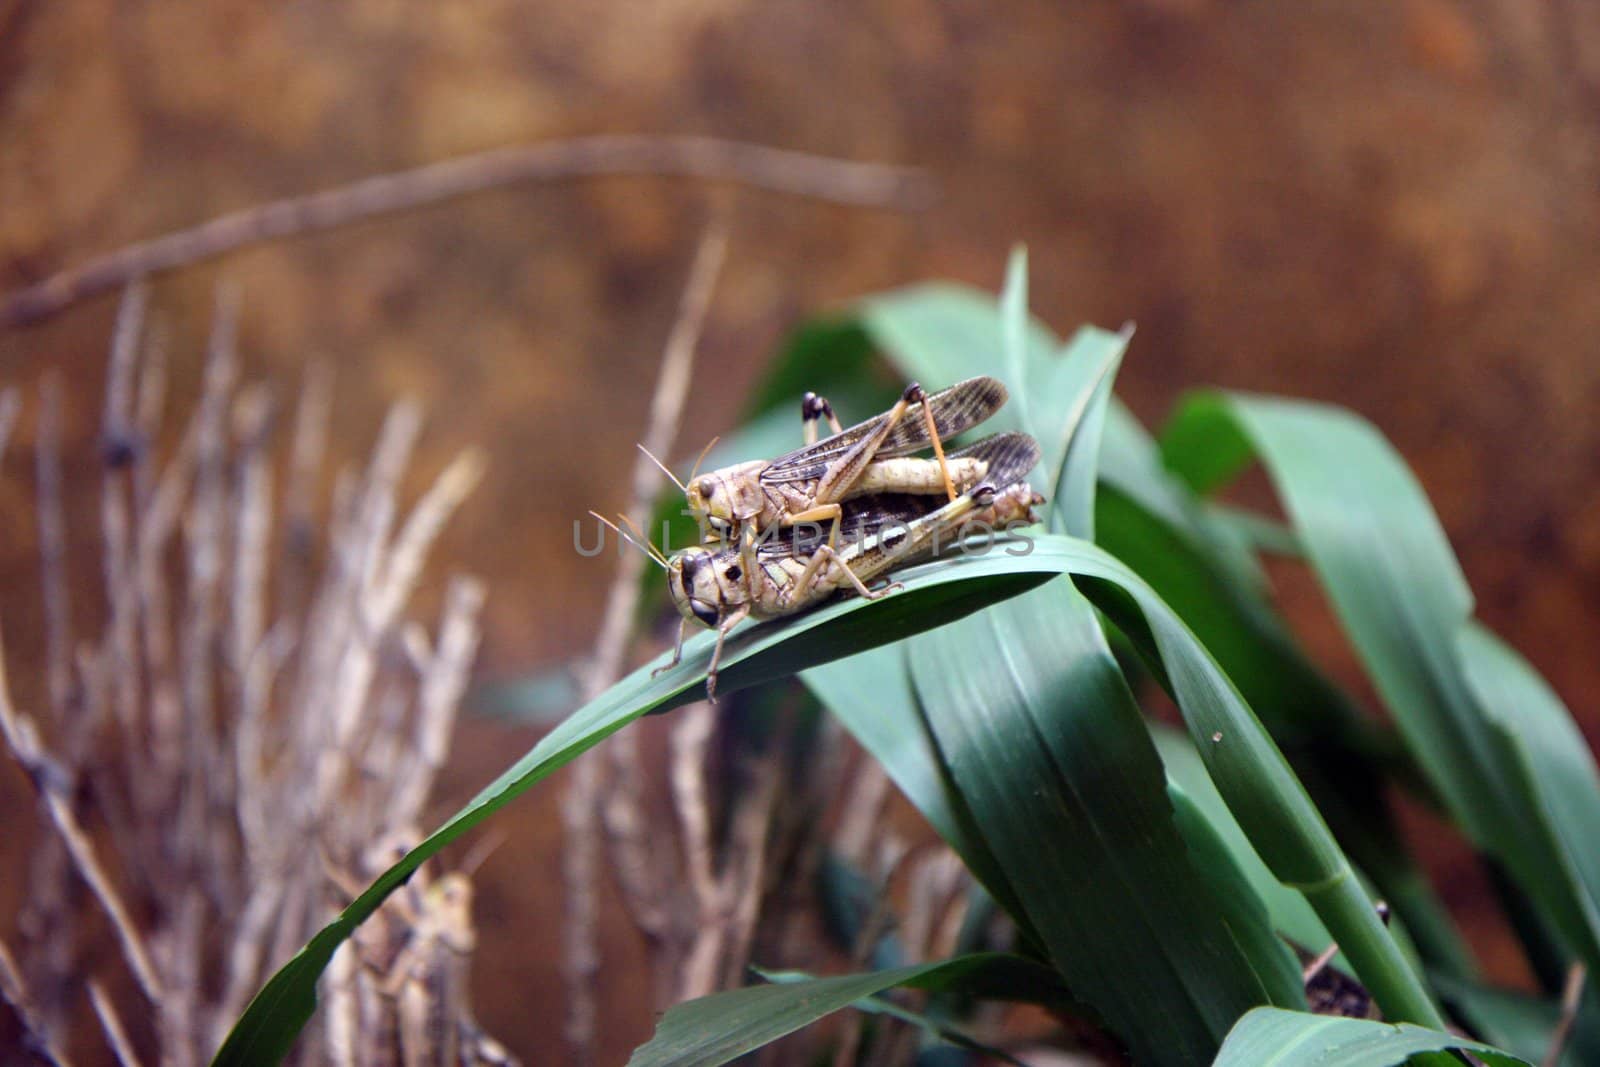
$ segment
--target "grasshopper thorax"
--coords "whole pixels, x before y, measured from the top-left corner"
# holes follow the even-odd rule
[[[742,567],[734,553],[697,546],[688,548],[672,557],[668,566],[668,590],[673,601],[683,618],[696,620],[710,629],[718,626],[730,607],[743,601]]]
[[[764,461],[756,460],[712,471],[693,479],[686,489],[687,504],[698,519],[709,522],[725,533],[730,526],[736,526],[759,517],[768,503],[759,482],[760,474],[769,465]]]
[[[469,878],[463,872],[453,871],[443,876],[426,890],[425,900],[429,916],[436,925],[436,931],[446,947],[463,954],[473,952],[476,940],[472,917],[472,886]]]

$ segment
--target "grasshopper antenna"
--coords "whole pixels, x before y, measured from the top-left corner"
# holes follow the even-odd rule
[[[665,569],[667,565],[664,557],[654,545],[645,543],[631,536],[616,524],[590,509],[589,514],[618,534],[622,539],[634,547],[645,553],[650,560]]]
[[[649,549],[651,557],[655,560],[665,569],[669,566],[668,561],[663,551],[641,532],[630,518],[624,513],[619,512],[618,517],[634,536]]]
[[[642,443],[635,446],[648,458],[682,491],[687,493],[687,487],[684,482],[680,481],[666,465],[652,453],[642,444]]]
[[[694,481],[702,463],[711,450],[720,440],[720,436],[714,436],[707,444],[697,458],[690,474],[688,481],[690,484]]]

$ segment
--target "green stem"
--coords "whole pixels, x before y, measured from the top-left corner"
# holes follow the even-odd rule
[[[1446,1022],[1380,917],[1348,865],[1331,880],[1302,890],[1388,1022],[1408,1022],[1440,1030],[1447,1029]],[[1437,1054],[1416,1058],[1416,1062],[1458,1067],[1460,1061],[1448,1054]]]
[[[1450,976],[1470,980],[1479,976],[1479,969],[1468,947],[1431,887],[1415,868],[1406,863],[1403,869],[1387,872],[1389,878],[1381,881],[1369,872],[1379,891],[1384,893],[1395,913],[1404,924],[1424,962]]]

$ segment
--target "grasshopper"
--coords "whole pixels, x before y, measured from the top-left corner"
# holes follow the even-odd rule
[[[772,460],[756,460],[725,467],[680,483],[663,464],[662,468],[684,492],[691,514],[718,539],[733,542],[752,527],[758,534],[777,526],[830,522],[829,545],[836,547],[843,517],[842,503],[852,498],[890,492],[934,495],[943,492],[949,501],[987,477],[980,460],[969,453],[946,457],[942,441],[986,420],[1007,401],[1005,386],[992,377],[975,377],[930,395],[913,382],[888,412],[843,430],[827,400],[807,392],[802,402],[804,447]],[[833,433],[819,442],[817,424],[824,417]],[[931,460],[910,455],[931,446],[936,456]]]
[[[481,1031],[472,1015],[468,995],[468,969],[477,938],[471,915],[472,888],[469,871],[481,858],[467,860],[466,868],[429,879],[425,867],[365,925],[357,930],[342,967],[330,971],[328,1059],[340,1067],[418,1067],[435,1064],[505,1065],[517,1062],[498,1043]],[[408,828],[385,836],[362,857],[361,867],[366,877],[375,877],[421,839],[421,833]],[[360,883],[328,865],[330,879],[349,896],[360,890]]]
[[[805,611],[841,592],[875,600],[900,587],[892,582],[875,591],[868,584],[895,569],[936,556],[943,549],[959,543],[970,523],[1007,527],[1036,521],[1030,508],[1042,500],[1022,479],[1039,458],[1038,445],[1024,433],[997,434],[975,447],[992,479],[970,488],[945,505],[930,509],[925,496],[890,493],[855,501],[825,540],[815,523],[809,535],[757,544],[748,526],[739,546],[710,544],[691,547],[669,557],[621,532],[667,571],[669,593],[682,618],[672,659],[657,672],[680,662],[684,635],[691,620],[718,632],[707,676],[707,697],[714,702],[717,671],[726,635],[746,618],[767,619]],[[834,544],[838,530],[845,527],[863,535],[840,548]]]

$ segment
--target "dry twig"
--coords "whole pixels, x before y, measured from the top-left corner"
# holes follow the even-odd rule
[[[74,303],[161,272],[187,266],[254,244],[312,233],[516,183],[609,174],[656,174],[738,182],[772,190],[847,204],[903,210],[920,207],[930,199],[931,183],[918,171],[875,164],[849,162],[758,145],[698,137],[603,135],[495,150],[366,179],[342,187],[254,206],[193,227],[111,252],[9,294],[0,305],[0,330],[49,318]]]
[[[90,980],[87,984],[89,998],[104,1035],[122,1067],[140,1067],[140,1062],[127,1032],[110,999],[98,981]]]
[[[307,607],[298,596],[270,604],[273,506],[270,458],[271,400],[260,386],[237,390],[231,302],[220,302],[201,397],[175,454],[162,466],[154,459],[167,373],[161,348],[141,344],[142,293],[124,301],[108,377],[100,500],[107,621],[102,633],[76,647],[64,622],[50,639],[67,667],[50,680],[64,751],[48,753],[33,721],[11,707],[0,668],[0,733],[30,777],[52,830],[32,856],[36,879],[45,850],[57,849],[67,888],[85,883],[112,925],[125,963],[151,1006],[161,1062],[184,1067],[210,1055],[268,966],[290,956],[330,915],[325,872],[304,860],[310,848],[347,862],[401,808],[415,816],[446,753],[449,729],[475,647],[483,586],[467,578],[452,583],[436,645],[401,617],[432,541],[477,477],[478,461],[470,454],[453,463],[391,538],[400,511],[396,490],[417,426],[416,413],[401,406],[364,481],[347,480],[329,539],[334,545]],[[46,597],[57,619],[67,620],[65,530],[54,393],[48,389],[38,445]],[[0,980],[43,1043],[55,1029],[40,990],[83,990],[81,967],[69,952],[42,955],[44,981],[11,982],[15,966],[0,967]],[[311,412],[296,440],[297,516],[308,517],[327,408],[310,387]],[[317,796],[314,771],[328,750],[330,710],[348,708],[339,764],[381,769]],[[108,1042],[123,1062],[134,1062],[134,1048],[105,989],[90,982],[88,994]],[[119,851],[124,886],[114,884],[76,809],[97,803],[109,829],[101,846]],[[31,949],[70,944],[71,912],[28,933]],[[450,1033],[478,1033],[463,1000],[453,994],[442,1015],[460,1015]],[[115,708],[119,744],[96,747],[94,724]],[[308,536],[282,549],[293,565],[308,570],[314,553]],[[0,393],[0,447],[16,417],[15,393]],[[433,974],[418,972],[409,1003],[427,1012]],[[455,909],[457,944],[470,944],[470,916]],[[292,664],[296,684],[275,700],[276,676]],[[458,978],[466,957],[458,952],[440,959]],[[420,651],[409,664],[388,653],[403,644]],[[409,937],[410,923],[390,915],[396,941]],[[221,933],[230,947],[220,961],[207,949]],[[133,914],[149,914],[149,928],[136,927]]]
[[[1555,1067],[1560,1062],[1571,1036],[1582,999],[1587,971],[1581,962],[1575,962],[1570,967],[1565,981],[1561,1003],[1561,1012],[1557,1025],[1551,1035],[1549,1046],[1540,1067]]]
[[[4,942],[0,940],[0,998],[10,1005],[21,1023],[26,1040],[48,1061],[60,1067],[68,1067],[69,1061],[62,1050],[51,1041],[50,1033],[24,981],[15,959]],[[0,444],[4,435],[0,434]]]
[[[95,855],[94,849],[63,794],[65,785],[58,765],[44,750],[32,721],[15,710],[11,702],[4,663],[4,642],[0,638],[0,735],[29,779],[75,867],[106,914],[137,982],[152,1005],[162,1004],[162,986],[143,937],[121,897]]]
[[[10,434],[13,430],[20,407],[19,397],[15,388],[8,388],[0,391],[0,458],[3,458]]]
[[[568,993],[567,1040],[579,1064],[592,1062],[596,1015],[594,981],[599,965],[595,933],[597,815],[601,813],[602,767],[595,759],[578,759],[562,804],[564,841],[562,864],[567,914],[564,935],[564,968]],[[668,454],[676,436],[688,390],[695,351],[717,277],[726,254],[727,234],[721,223],[714,223],[702,236],[665,350],[653,395],[644,446],[656,454]],[[644,558],[625,552],[608,594],[594,658],[581,687],[584,701],[592,699],[619,675],[636,604]],[[609,801],[608,840],[617,852],[625,899],[646,930],[661,935],[658,891],[639,883],[646,872],[661,868],[638,852],[645,839],[634,833],[641,822],[625,794]],[[641,527],[648,522],[648,510],[657,485],[654,466],[642,455],[635,461],[628,517]]]

